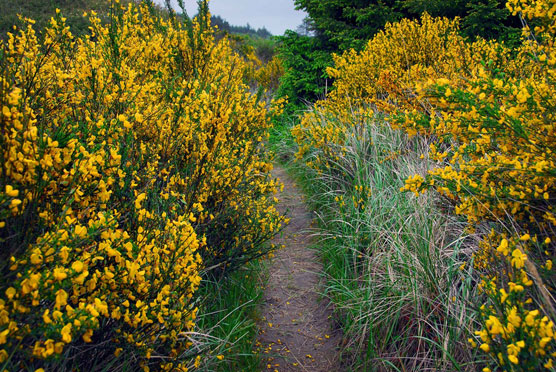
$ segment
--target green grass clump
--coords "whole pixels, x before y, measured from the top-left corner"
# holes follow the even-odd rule
[[[465,223],[442,211],[441,202],[432,195],[417,197],[400,191],[407,176],[417,173],[424,174],[432,163],[423,156],[428,145],[423,138],[409,139],[404,133],[393,129],[379,117],[369,117],[356,123],[334,123],[335,118],[320,118],[326,126],[334,127],[340,125],[348,128],[343,145],[329,143],[326,153],[314,148],[305,153],[304,164],[312,164],[311,169],[299,162],[296,166],[320,223],[317,234],[327,282],[324,294],[332,301],[339,324],[344,333],[343,361],[355,370],[372,371],[421,371],[427,369],[449,371],[473,370],[472,361],[476,360],[466,341],[475,322],[473,309],[476,290],[472,273],[461,269],[462,263],[468,260],[476,241],[475,236],[465,233]],[[343,154],[334,158],[326,154]]]
[[[222,372],[233,371],[257,371],[260,364],[259,355],[253,352],[258,332],[256,322],[259,316],[258,311],[262,302],[266,268],[264,260],[252,262],[236,272],[217,281],[206,280],[200,289],[201,297],[207,300],[199,306],[201,315],[198,320],[196,333],[191,338],[197,340],[194,347],[198,347],[199,355],[203,355],[200,371]]]

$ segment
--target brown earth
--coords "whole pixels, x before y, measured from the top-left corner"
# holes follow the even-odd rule
[[[273,243],[284,246],[278,250],[270,263],[268,284],[266,288],[260,323],[260,334],[258,338],[258,345],[262,358],[262,370],[283,372],[292,371],[336,372],[342,370],[340,366],[338,348],[341,341],[340,331],[332,329],[332,312],[328,302],[319,295],[322,266],[314,250],[310,248],[312,242],[310,229],[312,217],[304,202],[302,195],[295,183],[287,174],[283,168],[277,166],[273,173],[274,177],[278,177],[284,185],[284,191],[278,194],[280,211],[288,216],[291,221],[280,236],[276,237]]]

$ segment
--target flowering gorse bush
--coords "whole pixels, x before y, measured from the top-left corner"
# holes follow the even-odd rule
[[[553,268],[556,219],[554,201],[556,190],[554,121],[556,84],[554,79],[556,63],[554,45],[556,35],[554,1],[515,1],[506,4],[513,13],[521,15],[535,25],[534,29],[524,28],[522,46],[512,51],[503,44],[481,40],[471,43],[458,35],[458,22],[424,16],[420,22],[406,20],[386,27],[359,53],[352,51],[335,58],[336,66],[328,71],[336,80],[336,90],[311,113],[292,131],[300,146],[299,157],[317,147],[321,158],[312,157],[310,165],[318,169],[332,164],[343,155],[342,144],[350,128],[326,125],[326,117],[347,118],[354,125],[377,110],[384,112],[392,126],[402,129],[412,136],[425,136],[431,143],[428,156],[438,165],[426,174],[418,174],[408,178],[403,189],[418,194],[429,189],[435,189],[456,214],[465,216],[471,229],[492,232],[483,236],[473,260],[473,269],[461,267],[476,278],[483,303],[476,315],[481,322],[475,334],[469,336],[470,345],[491,358],[480,367],[484,370],[532,370],[553,369],[556,352],[554,288],[556,284]]]
[[[260,89],[264,89],[268,96],[273,94],[278,88],[280,84],[280,79],[284,74],[284,68],[281,60],[278,55],[274,55],[271,59],[266,62],[257,56],[255,48],[250,45],[242,45],[241,41],[236,43],[235,48],[238,49],[243,56],[246,62],[245,67],[244,77],[246,84],[250,86],[253,90]]]
[[[328,74],[335,79],[334,88],[325,100],[316,103],[318,114],[311,113],[305,116],[301,125],[294,129],[294,134],[303,145],[298,155],[302,156],[308,149],[315,147],[320,148],[328,142],[343,143],[343,128],[321,127],[319,116],[331,116],[339,118],[344,122],[364,122],[366,118],[373,116],[377,108],[385,112],[389,112],[404,107],[417,109],[421,107],[414,93],[414,85],[418,82],[434,78],[459,75],[462,71],[470,69],[469,63],[472,59],[475,66],[480,60],[481,56],[475,56],[470,50],[482,50],[491,45],[483,41],[476,42],[472,48],[458,34],[458,21],[442,18],[433,18],[425,13],[419,21],[403,20],[399,23],[389,24],[372,39],[368,43],[365,49],[359,53],[353,50],[348,51],[341,56],[334,55],[334,67],[328,68]],[[415,129],[407,128],[408,132],[415,134]],[[307,135],[303,134],[303,127],[309,130]]]
[[[255,78],[258,84],[272,92],[275,92],[278,88],[280,84],[280,79],[284,74],[285,72],[282,61],[278,55],[276,55],[270,60],[266,64],[256,71]]]
[[[124,366],[184,371],[200,364],[200,358],[192,340],[200,299],[195,296],[203,275],[220,275],[265,254],[269,248],[262,244],[279,230],[282,221],[270,196],[277,184],[268,176],[271,168],[264,155],[262,141],[266,139],[271,113],[243,85],[243,60],[232,52],[226,40],[216,43],[209,31],[207,9],[187,27],[173,18],[165,20],[154,15],[147,6],[131,5],[126,9],[115,4],[110,24],[104,25],[93,13],[90,17],[90,36],[75,39],[59,13],[38,41],[30,20],[27,27],[10,36],[0,50],[0,241],[2,245],[0,265],[0,365],[9,370],[43,368],[91,369]]]

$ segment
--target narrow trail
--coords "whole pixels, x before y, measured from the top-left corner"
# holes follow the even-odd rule
[[[262,371],[285,372],[289,371],[332,372],[341,371],[338,355],[338,348],[341,338],[339,331],[333,329],[332,324],[331,311],[326,300],[321,300],[319,294],[320,274],[322,267],[315,252],[309,248],[311,241],[309,229],[312,221],[311,214],[305,205],[301,192],[282,167],[276,166],[273,175],[281,180],[285,189],[278,195],[280,212],[287,214],[291,221],[280,236],[275,239],[274,244],[286,246],[277,251],[270,265],[268,285],[265,290],[264,304],[261,310],[260,334],[258,338],[258,343],[263,362]]]

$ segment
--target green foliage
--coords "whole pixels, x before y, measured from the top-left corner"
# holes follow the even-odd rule
[[[254,49],[255,54],[260,61],[265,64],[269,62],[276,55],[278,43],[276,39],[270,39],[258,37],[247,37],[248,42]]]
[[[517,17],[512,17],[506,7],[504,0],[456,0],[452,1],[434,0],[392,0],[380,1],[336,0],[330,1],[308,0],[295,0],[297,8],[307,11],[318,34],[323,36],[329,42],[340,50],[345,50],[351,48],[359,49],[388,22],[394,22],[404,18],[418,18],[424,11],[436,17],[462,18],[463,32],[468,36],[473,38],[478,36],[489,39],[504,39],[513,38],[513,34],[519,31],[521,25]]]
[[[323,97],[325,95],[327,85],[332,85],[327,81],[326,68],[332,64],[332,58],[330,53],[324,49],[319,39],[313,37],[300,35],[292,31],[288,30],[284,36],[278,38],[281,43],[279,50],[279,55],[283,62],[286,72],[281,81],[281,85],[278,91],[278,96],[289,98],[289,110],[302,107],[305,102],[311,102]]]
[[[330,1],[310,0],[295,0],[296,8],[305,10],[313,21],[315,27],[319,34],[323,36],[326,42],[341,50],[352,48],[360,49],[369,38],[376,33],[388,22],[394,22],[405,16],[400,0],[363,1],[351,0],[334,0]]]
[[[231,40],[235,51],[245,58],[253,54],[265,65],[276,55],[278,42],[273,38],[271,33],[265,28],[254,29],[248,24],[245,26],[234,26],[220,16],[211,16],[211,25],[214,26],[216,39],[220,39],[226,36]]]
[[[419,14],[426,12],[435,17],[446,17],[451,18],[460,17],[462,20],[462,31],[464,35],[473,39],[480,37],[487,39],[493,39],[516,42],[520,33],[521,23],[518,17],[513,17],[505,6],[506,0],[456,0],[452,1],[432,0],[408,0],[405,4],[406,9],[413,14]]]
[[[493,0],[479,0],[467,3],[467,13],[462,22],[463,30],[467,36],[471,37],[480,36],[487,39],[495,39],[512,42],[517,42],[520,34],[520,23],[517,17],[511,17],[509,12],[504,5],[505,1]]]

